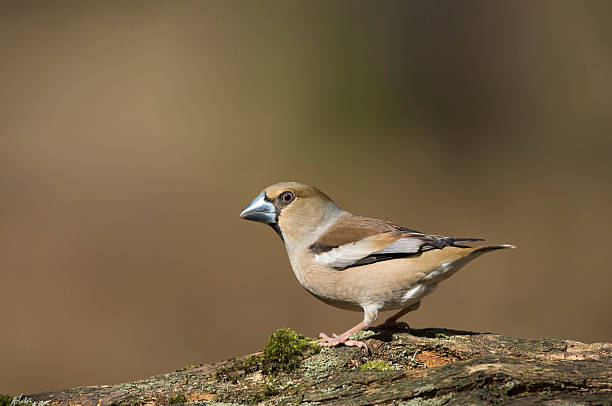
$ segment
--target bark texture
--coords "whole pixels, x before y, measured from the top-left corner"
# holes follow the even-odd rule
[[[249,404],[257,403],[273,405],[465,405],[470,404],[519,405],[548,404],[580,405],[585,404],[612,405],[612,344],[604,343],[587,344],[560,339],[518,339],[498,335],[439,329],[408,330],[398,329],[362,332],[370,351],[369,355],[356,348],[326,348],[317,353],[306,351],[301,355],[291,354],[300,358],[293,371],[261,372],[274,370],[261,363],[262,355],[247,356],[215,364],[192,367],[134,382],[108,386],[93,386],[29,395],[34,400],[49,400],[51,405],[161,405],[185,403],[192,405]]]

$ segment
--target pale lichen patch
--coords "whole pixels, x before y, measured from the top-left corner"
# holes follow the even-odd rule
[[[307,359],[302,363],[302,367],[304,370],[304,377],[309,380],[317,381],[325,378],[331,374],[337,368],[343,364],[343,360],[336,356],[328,353],[328,351],[324,351]]]
[[[477,365],[467,368],[467,372],[471,374],[473,374],[477,372],[485,372],[490,373],[488,372],[503,370],[504,365],[500,364],[494,364],[488,363],[490,364],[483,364]]]
[[[377,332],[370,330],[361,330],[351,335],[350,338],[352,340],[357,340],[362,341],[377,335]]]
[[[429,399],[430,398],[425,398],[419,397],[412,399],[408,401],[401,401],[396,405],[401,406],[435,406],[444,405],[448,403],[452,399],[453,395],[452,394],[448,394],[443,396]]]

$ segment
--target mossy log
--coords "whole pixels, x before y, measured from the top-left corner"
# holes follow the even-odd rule
[[[272,405],[436,405],[509,404],[523,405],[544,404],[593,404],[612,405],[612,344],[604,343],[588,344],[560,339],[518,339],[498,335],[439,329],[362,331],[362,336],[371,351],[367,354],[357,348],[341,347],[316,350],[299,345],[292,345],[293,353],[272,359],[268,355],[269,342],[266,352],[214,364],[192,367],[135,382],[106,386],[93,386],[29,395],[34,400],[49,400],[51,405],[164,405],[182,403],[191,405],[251,404],[256,403]],[[267,363],[287,356],[300,357],[293,370],[273,368]],[[295,353],[295,348],[301,348],[302,353]]]

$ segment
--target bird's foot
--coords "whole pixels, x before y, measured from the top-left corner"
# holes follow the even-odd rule
[[[340,335],[332,334],[332,337],[327,336],[325,333],[320,333],[319,336],[320,340],[318,343],[318,345],[326,347],[330,347],[337,346],[343,344],[346,346],[354,346],[359,347],[363,349],[367,352],[369,352],[367,345],[363,341],[355,340],[351,340],[348,335]]]

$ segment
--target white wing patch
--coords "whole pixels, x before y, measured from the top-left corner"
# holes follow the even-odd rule
[[[380,250],[380,242],[377,235],[368,237],[356,242],[345,244],[326,252],[315,255],[315,259],[318,263],[336,268],[344,268],[372,254],[405,253],[417,253],[424,241],[414,238],[401,238],[387,245],[384,249]]]
[[[422,245],[423,241],[419,239],[413,238],[401,238],[390,244],[382,250],[376,252],[376,254],[395,253],[414,253],[418,252]]]
[[[373,253],[380,246],[380,242],[372,236],[353,243],[345,244],[326,252],[315,255],[315,260],[321,264],[337,268],[344,268]]]

